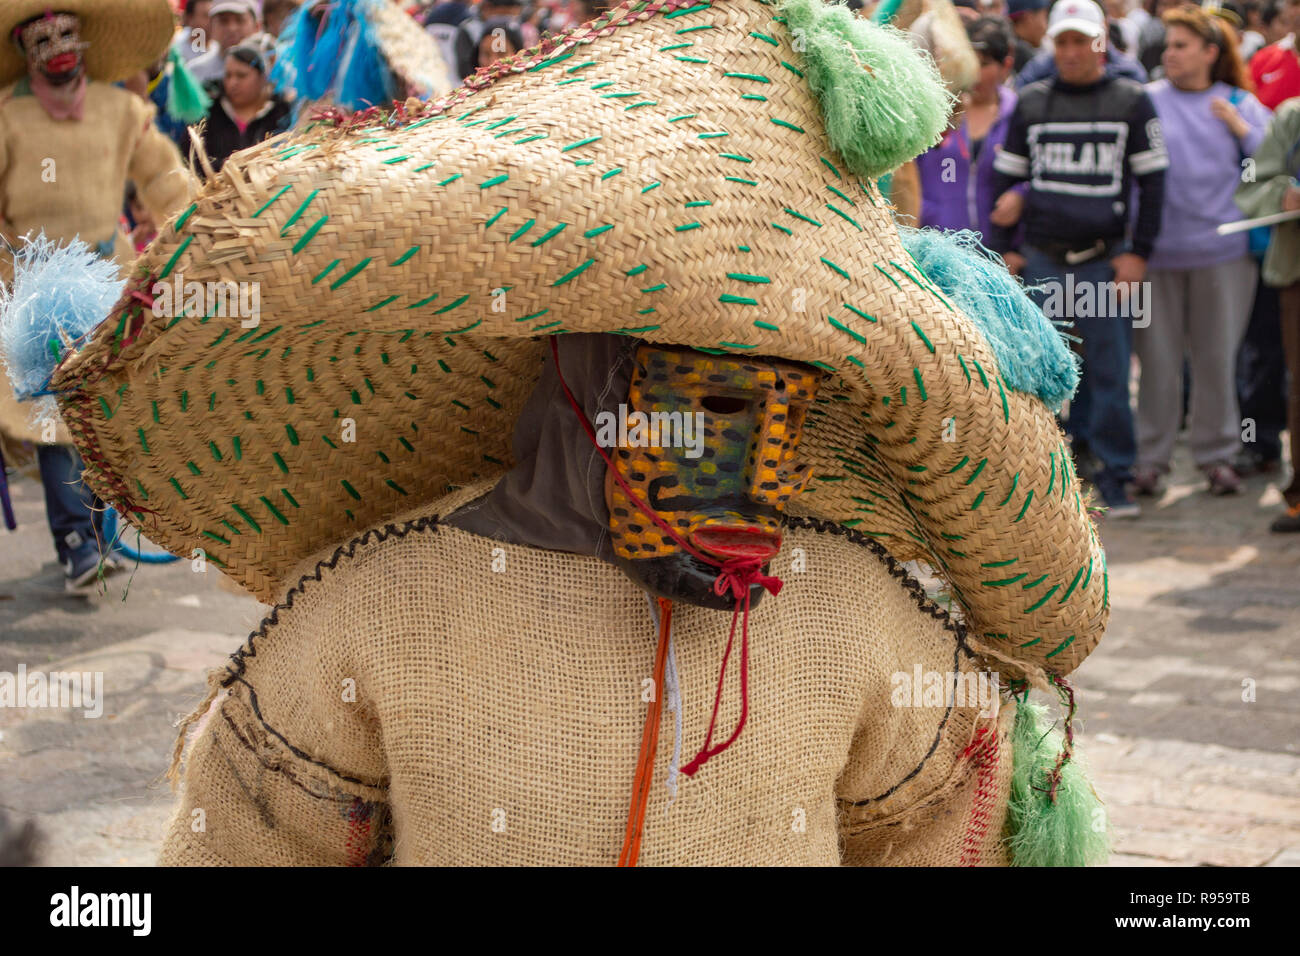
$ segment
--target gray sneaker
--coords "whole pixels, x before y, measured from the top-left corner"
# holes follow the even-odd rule
[[[94,592],[94,586],[98,579],[101,561],[98,548],[92,544],[75,552],[64,563],[65,579],[65,591],[72,594],[87,595]],[[103,561],[103,572],[106,577],[121,570],[122,566],[114,557],[108,556]]]

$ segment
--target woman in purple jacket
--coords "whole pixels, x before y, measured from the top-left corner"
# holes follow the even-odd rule
[[[1231,463],[1242,443],[1235,379],[1236,354],[1250,316],[1258,269],[1248,250],[1248,234],[1218,236],[1218,225],[1243,218],[1232,199],[1237,185],[1250,171],[1250,156],[1263,139],[1271,114],[1249,91],[1250,77],[1240,61],[1232,28],[1197,8],[1184,7],[1163,14],[1167,41],[1163,57],[1165,77],[1146,86],[1161,124],[1169,156],[1160,229],[1148,266],[1149,302],[1145,325],[1135,324],[1134,347],[1141,364],[1137,422],[1138,451],[1134,485],[1137,494],[1156,495],[1163,474],[1168,473],[1182,408],[1184,355],[1191,375],[1190,442],[1193,459],[1205,474],[1212,494],[1230,494],[1239,491],[1240,480]]]
[[[1007,125],[1017,101],[1016,94],[1005,84],[1014,67],[1013,37],[1007,22],[995,17],[981,17],[966,24],[968,35],[980,61],[979,82],[962,97],[962,106],[942,142],[916,159],[921,185],[921,226],[946,229],[971,229],[987,236],[995,201],[993,159],[1005,136]]]

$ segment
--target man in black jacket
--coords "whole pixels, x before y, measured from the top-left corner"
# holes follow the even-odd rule
[[[1106,25],[1102,10],[1090,0],[1059,0],[1052,11],[1048,35],[1054,42],[1058,76],[1025,86],[1010,122],[1007,137],[994,165],[999,196],[1021,181],[1030,182],[1023,209],[1024,249],[1012,248],[1010,221],[996,219],[988,242],[1029,285],[1042,284],[1036,295],[1050,319],[1073,320],[1073,333],[1082,339],[1083,375],[1067,424],[1078,460],[1086,461],[1089,452],[1100,462],[1092,479],[1112,517],[1135,517],[1139,509],[1127,489],[1137,449],[1128,392],[1132,327],[1145,324],[1149,297],[1143,287],[1147,261],[1159,229],[1167,155],[1153,104],[1139,83],[1105,74]],[[1130,230],[1130,201],[1137,183],[1137,213]]]

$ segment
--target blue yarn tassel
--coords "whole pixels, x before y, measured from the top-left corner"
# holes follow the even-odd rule
[[[49,394],[48,385],[54,369],[73,342],[83,337],[108,315],[119,298],[125,282],[119,278],[117,264],[100,256],[79,239],[62,246],[42,234],[28,241],[15,253],[13,282],[7,290],[0,286],[0,345],[14,390],[21,401]]]
[[[904,248],[936,286],[973,321],[989,343],[1004,381],[1014,389],[1037,396],[1055,412],[1074,392],[1079,380],[1078,359],[1066,343],[1063,335],[1032,301],[1019,281],[1008,273],[1001,261],[979,243],[979,234],[968,230],[948,232],[899,226]]]

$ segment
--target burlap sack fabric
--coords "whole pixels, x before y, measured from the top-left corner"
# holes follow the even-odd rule
[[[86,481],[155,541],[177,551],[203,546],[217,566],[267,603],[282,597],[301,558],[421,502],[509,468],[511,426],[537,375],[547,334],[587,330],[809,362],[831,373],[807,424],[804,448],[815,477],[795,510],[874,536],[899,559],[924,558],[943,573],[989,651],[1054,673],[1068,672],[1097,644],[1109,610],[1105,559],[1086,511],[1066,445],[1044,402],[1006,382],[987,340],[908,258],[875,182],[853,176],[832,145],[783,16],[761,0],[636,2],[468,84],[410,122],[375,120],[350,130],[316,128],[298,140],[274,141],[234,158],[137,262],[133,294],[55,374],[62,410],[87,464]],[[260,282],[262,323],[245,329],[229,316],[155,313],[140,302],[158,282]],[[357,423],[355,442],[339,439],[346,419]]]
[[[616,568],[596,559],[505,545],[438,524],[432,517],[486,488],[482,486],[344,545],[293,590],[219,677],[228,691],[194,743],[184,776],[184,794],[160,857],[163,864],[613,864],[618,852],[645,705],[641,682],[651,673],[656,635],[645,596]],[[982,720],[977,706],[897,707],[890,702],[894,672],[969,672],[979,666],[955,627],[862,537],[795,527],[774,569],[787,583],[779,598],[764,600],[751,614],[750,721],[741,741],[690,779],[682,777],[674,802],[666,787],[674,718],[665,711],[641,857],[641,865],[1004,864],[1000,840],[1011,753],[991,743],[1005,740],[1015,705]],[[681,605],[674,611],[674,635],[683,700],[683,750],[697,746],[706,730],[730,614]],[[733,675],[718,721],[729,728],[740,714]]]

